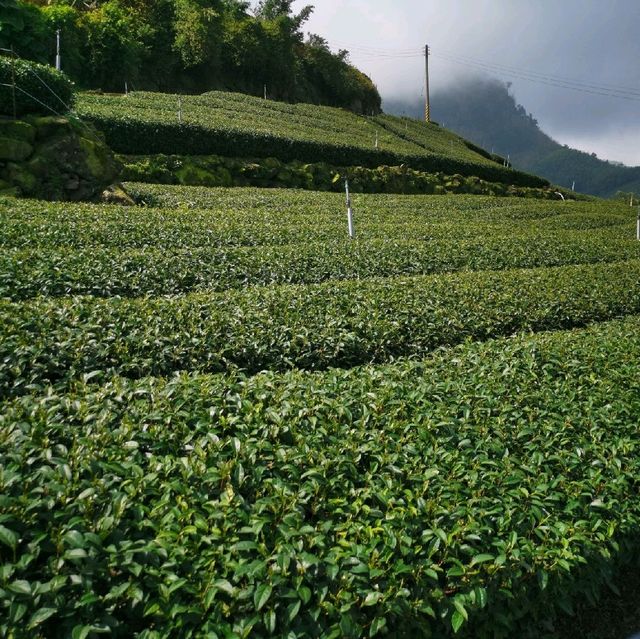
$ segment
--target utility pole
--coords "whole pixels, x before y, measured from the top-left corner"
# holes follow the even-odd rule
[[[429,46],[425,44],[425,93],[426,97],[425,110],[425,120],[427,123],[431,122],[430,115],[430,103],[429,80]]]
[[[60,71],[61,70],[61,66],[60,43],[60,29],[56,29],[56,61],[55,66],[56,70]]]

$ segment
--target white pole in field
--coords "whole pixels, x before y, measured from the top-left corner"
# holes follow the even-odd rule
[[[181,125],[182,121],[182,114],[181,99],[182,98],[178,97],[178,121]]]
[[[60,71],[61,70],[61,66],[60,43],[60,29],[56,29],[56,61],[55,66],[56,70]]]
[[[572,191],[575,191],[575,179],[572,183]]]
[[[637,227],[637,240],[639,240],[640,242],[640,207],[638,208]]]
[[[349,236],[352,240],[355,236],[354,226],[353,219],[353,214],[350,196],[349,189],[348,180],[345,180],[346,201],[347,207],[347,212],[348,230]]]
[[[375,148],[378,149],[379,140],[378,139],[378,133],[376,129],[375,140]]]
[[[267,100],[267,86],[268,85],[264,84],[263,91],[264,96],[264,100]]]
[[[125,96],[128,96],[128,84],[126,80],[125,81],[124,85],[125,91]]]

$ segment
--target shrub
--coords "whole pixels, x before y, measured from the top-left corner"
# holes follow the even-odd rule
[[[29,61],[0,57],[0,115],[18,116],[29,113],[46,114],[67,112],[73,104],[74,100],[73,84],[64,74],[48,66]],[[15,93],[15,115],[12,84],[16,86]]]

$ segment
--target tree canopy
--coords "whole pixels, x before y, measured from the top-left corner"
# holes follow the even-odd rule
[[[298,102],[302,101],[344,107],[362,113],[380,112],[380,96],[372,81],[349,63],[345,52],[333,53],[321,37],[310,34],[305,38],[303,28],[314,8],[309,5],[295,13],[292,0],[261,0],[253,12],[248,1],[235,0],[0,0],[3,18],[0,25],[0,47],[13,48],[20,57],[51,64],[55,57],[55,31],[60,28],[62,45],[62,69],[82,88],[123,91],[126,82],[130,89],[186,92],[195,93],[214,89],[239,91],[261,96],[266,86],[269,98]]]

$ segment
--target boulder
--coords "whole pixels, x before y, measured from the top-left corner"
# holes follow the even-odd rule
[[[0,160],[9,161],[22,161],[29,157],[33,151],[33,147],[27,141],[19,139],[14,139],[6,137],[0,137]]]
[[[105,188],[115,182],[120,174],[121,166],[98,132],[91,126],[76,120],[58,116],[25,116],[25,121],[0,118],[0,180],[9,185],[2,191],[17,190],[22,196],[54,200],[76,201],[99,199]]]

